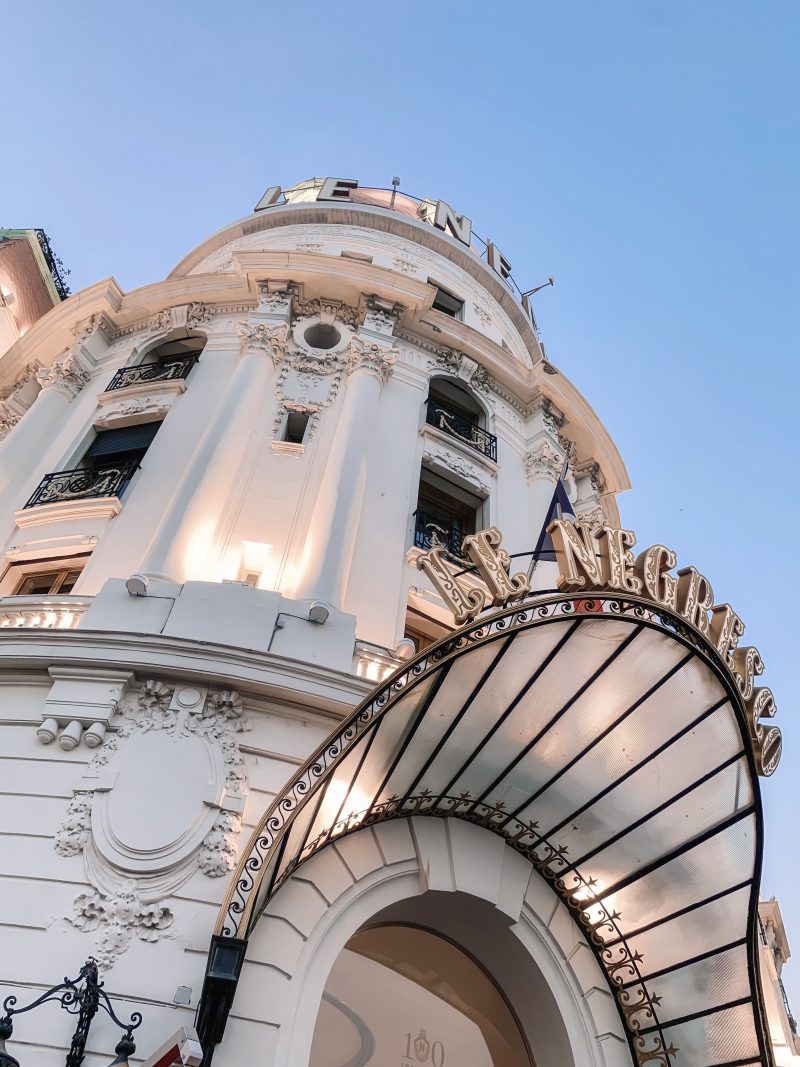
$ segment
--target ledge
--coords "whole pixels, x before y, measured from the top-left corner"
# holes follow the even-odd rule
[[[119,514],[122,508],[122,503],[118,497],[110,496],[60,501],[49,504],[44,504],[20,510],[14,513],[15,522],[18,528],[24,528],[54,522],[91,518],[112,518]]]
[[[156,380],[112,390],[107,390],[97,395],[98,405],[106,406],[123,399],[157,396],[177,395],[186,391],[186,379],[171,379],[162,381]]]

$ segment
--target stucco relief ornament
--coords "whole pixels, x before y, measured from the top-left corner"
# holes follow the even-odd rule
[[[77,358],[71,351],[67,350],[51,367],[42,367],[37,370],[36,377],[42,389],[53,388],[65,394],[69,399],[73,399],[89,380],[89,375],[80,365]]]
[[[321,298],[296,303],[292,320],[293,324],[305,317],[322,316],[331,321],[335,320],[353,327],[358,323],[359,313],[356,307],[332,300]]]
[[[587,510],[578,512],[576,519],[592,528],[605,526],[606,518],[603,509],[598,505]]]
[[[72,336],[76,341],[81,342],[85,340],[100,327],[100,316],[93,314],[86,319],[78,323],[72,330]]]
[[[159,312],[146,324],[148,329],[157,333],[167,331],[173,328],[173,313],[171,308],[165,308]]]
[[[289,314],[293,294],[291,290],[278,291],[274,291],[270,289],[268,284],[261,284],[259,287],[259,296],[258,311],[273,314]]]
[[[134,935],[152,941],[173,919],[162,903],[198,869],[209,878],[223,877],[236,867],[242,815],[248,790],[246,765],[237,740],[238,733],[249,728],[240,694],[231,689],[212,691],[192,685],[173,688],[158,680],[147,680],[135,694],[126,694],[111,723],[117,727],[91,760],[55,836],[55,850],[62,857],[84,853],[86,876],[94,892],[77,897],[69,922],[86,931],[103,927],[97,947],[110,966]],[[156,789],[144,785],[146,768],[169,763],[174,743],[180,743],[181,782],[165,777]],[[127,798],[124,806],[113,801],[116,788]],[[120,873],[132,880],[120,889]]]
[[[484,303],[476,301],[473,301],[473,307],[476,314],[481,323],[485,326],[491,325],[492,320],[492,316],[488,306]]]
[[[5,403],[0,403],[0,439],[6,436],[9,431],[17,424],[21,416],[15,412],[11,411]]]
[[[88,793],[77,793],[73,797],[68,806],[66,815],[57,828],[54,840],[55,851],[62,856],[73,856],[81,852],[89,838],[91,831],[91,813],[92,795]]]
[[[490,486],[483,481],[477,468],[455,453],[443,448],[438,448],[434,451],[425,451],[422,458],[425,463],[435,466],[442,465],[474,484],[480,490],[487,496],[490,491]]]
[[[556,483],[563,472],[565,457],[563,452],[552,443],[549,438],[545,437],[533,448],[524,454],[523,460],[528,483],[534,478],[545,477]]]
[[[78,896],[73,905],[73,915],[67,919],[73,926],[85,932],[99,931],[93,952],[99,968],[108,970],[127,949],[134,935],[142,941],[156,942],[164,930],[173,924],[173,912],[161,903],[144,903],[138,895],[135,880],[129,879],[123,882],[118,892],[112,895],[94,892]]]
[[[269,357],[276,369],[284,359],[287,351],[288,328],[286,324],[271,324],[242,322],[237,327],[237,332],[240,338],[241,354],[252,351],[262,351]]]
[[[393,267],[401,273],[408,275],[416,273],[417,267],[413,261],[407,258],[401,257],[397,257],[393,262]]]
[[[377,307],[368,307],[365,313],[363,327],[376,333],[391,335],[396,324],[396,315]]]
[[[187,327],[191,328],[195,327],[208,327],[212,325],[213,319],[211,309],[207,306],[198,302],[193,302],[188,304],[187,313]]]
[[[363,341],[358,338],[352,338],[346,365],[346,371],[350,375],[360,370],[365,370],[374,375],[383,385],[388,381],[397,360],[398,350],[394,348],[387,348],[377,343]]]

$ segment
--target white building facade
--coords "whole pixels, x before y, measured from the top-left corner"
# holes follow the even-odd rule
[[[446,204],[327,177],[268,192],[251,215],[208,238],[162,281],[125,294],[112,278],[68,298],[29,329],[0,360],[0,390],[22,381],[18,415],[0,444],[0,640],[6,849],[0,983],[27,1002],[93,955],[120,1014],[141,1011],[136,1058],[147,1058],[183,1028],[197,1027],[207,1063],[333,1066],[689,1065],[719,1067],[800,1063],[778,979],[788,952],[779,913],[757,914],[762,833],[759,781],[780,757],[771,693],[754,682],[763,667],[756,651],[737,647],[741,622],[729,606],[715,605],[709,581],[658,545],[634,562],[615,499],[629,485],[622,457],[587,401],[545,355],[504,253],[474,237],[469,219]],[[24,1066],[48,1062],[65,1043],[63,1015],[45,1008],[16,1020],[8,1048]],[[575,514],[585,553],[556,530],[541,542],[556,500]],[[119,1031],[98,1016],[85,1062],[107,1062]]]

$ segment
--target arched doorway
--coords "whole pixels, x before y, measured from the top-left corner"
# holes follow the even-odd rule
[[[457,943],[424,926],[399,921],[368,924],[351,937],[337,959],[327,980],[315,1028],[309,1067],[353,1067],[396,1062],[412,1067],[421,1064],[437,1067],[454,1064],[464,1067],[532,1067],[533,1061],[519,1023],[501,989],[483,967]]]

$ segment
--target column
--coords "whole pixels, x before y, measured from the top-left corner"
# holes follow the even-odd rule
[[[36,398],[0,444],[0,467],[2,471],[0,486],[2,504],[14,507],[23,503],[12,500],[11,495],[22,479],[30,477],[42,452],[53,437],[60,425],[69,405],[90,377],[83,368],[79,354],[81,346],[77,345],[65,353],[48,368],[40,368],[36,375],[41,388]]]
[[[346,367],[348,382],[338,424],[311,519],[296,596],[300,599],[319,599],[339,609],[343,601],[351,567],[367,474],[369,450],[374,434],[382,388],[389,377],[397,357],[396,349],[357,336],[352,339]]]
[[[204,431],[146,552],[142,565],[144,574],[176,581],[206,578],[220,516],[225,506],[234,473],[242,462],[253,428],[261,420],[264,407],[268,403],[273,375],[286,354],[290,299],[287,295],[285,316],[251,316],[249,321],[240,325],[241,357],[210,422]]]

